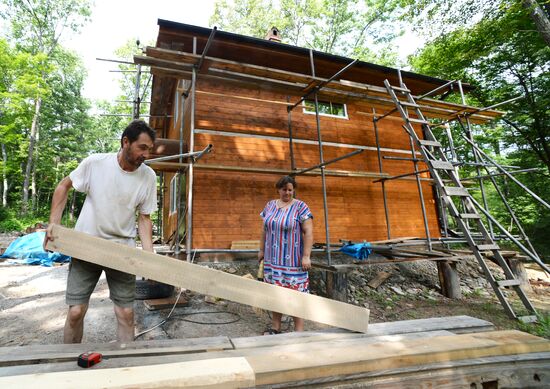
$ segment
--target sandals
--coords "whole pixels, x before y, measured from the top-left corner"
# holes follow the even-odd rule
[[[264,331],[263,335],[272,335],[281,334],[281,331],[273,329],[274,328],[269,328]]]

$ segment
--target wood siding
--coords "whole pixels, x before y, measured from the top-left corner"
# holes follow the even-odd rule
[[[212,153],[202,158],[198,164],[218,165],[290,170],[290,151],[288,141],[257,138],[250,135],[265,135],[275,137],[288,137],[287,95],[260,88],[253,89],[233,83],[214,83],[200,79],[197,83],[195,125],[199,133],[195,134],[195,150],[199,150],[210,143],[214,145]],[[224,172],[201,169],[198,165],[194,171],[193,236],[193,248],[229,248],[232,241],[259,239],[261,226],[259,214],[268,200],[278,197],[274,186],[279,175],[242,172]],[[373,178],[355,177],[327,177],[328,210],[331,242],[341,239],[377,241],[388,237],[384,211],[381,184],[373,182]],[[392,238],[406,236],[425,237],[423,221],[416,182],[412,180],[394,180],[386,183]],[[350,102],[347,106],[348,119],[321,116],[322,141],[376,147],[372,118],[367,113],[372,112],[372,106]],[[309,205],[314,215],[314,238],[316,242],[325,242],[324,218],[321,176],[298,176],[297,196]],[[384,120],[379,123],[380,146],[395,151],[384,151],[382,155],[411,157],[409,138],[397,120]],[[376,150],[366,150],[362,153],[330,165],[327,170],[344,170],[379,173],[378,159]],[[315,115],[305,114],[300,106],[292,112],[293,138],[313,141],[317,139]],[[319,163],[319,153],[317,144],[294,143],[294,154],[297,168],[307,168]],[[429,182],[422,182],[431,235],[440,236],[433,193]],[[391,175],[413,172],[412,162],[383,160],[384,172]],[[324,146],[324,160],[329,160],[356,150],[348,147]],[[179,130],[171,127],[168,137],[179,138]],[[190,99],[186,100],[186,123],[190,116]],[[169,204],[169,192],[165,192],[165,210]],[[292,102],[298,101],[299,96],[289,96]],[[189,123],[185,124],[185,133],[189,135]],[[173,231],[174,220],[166,224]],[[243,136],[228,136],[228,133],[239,133]]]

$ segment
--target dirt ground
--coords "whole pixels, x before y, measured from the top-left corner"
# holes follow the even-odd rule
[[[519,328],[517,321],[508,319],[474,260],[461,262],[458,268],[460,274],[463,299],[453,300],[440,296],[436,265],[432,262],[422,261],[413,263],[363,266],[348,273],[348,301],[353,304],[370,307],[370,323],[378,322],[459,315],[468,315],[491,321],[500,329]],[[64,298],[68,265],[49,268],[40,266],[10,265],[0,261],[0,346],[61,343],[66,308]],[[207,303],[205,296],[188,291],[183,291],[189,304],[175,309],[171,318],[163,325],[140,337],[139,340],[219,336],[242,337],[260,335],[270,321],[268,313],[222,299]],[[116,341],[115,318],[105,279],[102,277],[91,299],[88,313],[86,317],[84,342],[92,343]],[[541,312],[550,312],[550,278],[534,265],[528,265],[528,271],[534,291],[528,295]],[[166,318],[170,310],[148,311],[142,301],[135,301],[136,333],[154,326]],[[255,260],[243,260],[227,264],[209,264],[209,266],[238,275],[256,274]],[[321,271],[311,271],[312,292],[323,295],[324,283]],[[365,285],[381,271],[392,274],[379,288],[373,289]],[[306,321],[306,330],[320,329],[328,326]],[[292,330],[290,321],[286,320],[282,328],[287,331]]]

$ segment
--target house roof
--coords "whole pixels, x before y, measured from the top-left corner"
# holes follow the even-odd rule
[[[310,49],[248,36],[217,30],[213,41],[208,50],[208,56],[241,62],[299,73],[311,74]],[[181,51],[193,52],[193,37],[197,37],[197,49],[196,53],[201,54],[213,29],[169,21],[162,19],[158,19],[158,24],[160,28],[157,45],[173,44],[176,40],[180,46],[176,48]],[[374,85],[383,86],[384,79],[388,79],[394,85],[398,84],[398,69],[362,61],[358,61],[354,66],[341,75],[342,79]],[[353,60],[349,58],[313,50],[315,62],[315,74],[319,77],[329,78]],[[425,93],[449,81],[417,73],[401,70],[401,76],[407,87],[417,94]]]

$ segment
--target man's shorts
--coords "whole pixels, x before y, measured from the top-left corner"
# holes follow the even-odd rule
[[[66,294],[66,304],[72,305],[88,304],[91,295],[101,275],[102,271],[105,271],[110,293],[110,298],[116,306],[125,308],[132,307],[135,299],[135,275],[130,274],[119,271],[84,261],[72,258],[70,263]]]

